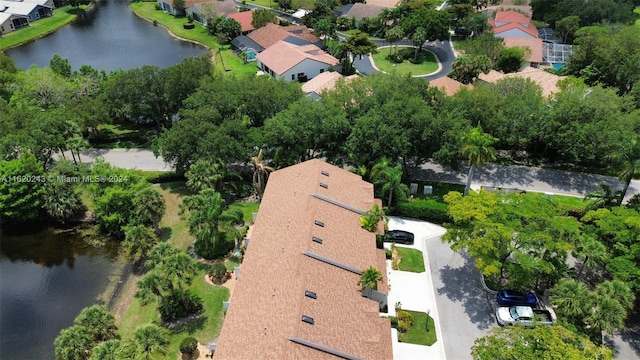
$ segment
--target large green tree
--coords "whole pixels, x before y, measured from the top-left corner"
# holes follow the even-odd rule
[[[84,360],[89,358],[93,344],[91,337],[86,328],[76,325],[65,329],[63,329],[55,340],[54,343],[55,348],[54,352],[56,360]]]
[[[464,55],[459,57],[452,63],[452,71],[450,76],[454,79],[465,84],[472,83],[480,73],[488,73],[491,69],[491,59],[484,55],[474,55],[472,56]]]
[[[257,9],[253,10],[252,19],[251,23],[254,28],[257,29],[269,23],[278,24],[279,21],[276,15],[272,10],[268,9]]]
[[[146,186],[136,191],[133,200],[135,214],[138,220],[146,224],[151,224],[156,235],[160,237],[161,231],[159,224],[165,212],[166,206],[165,201],[161,193],[151,186]]]
[[[147,360],[151,359],[151,353],[158,352],[164,355],[167,351],[167,347],[170,341],[168,331],[156,325],[151,324],[140,327],[134,332],[134,339],[138,346],[140,354],[144,356]]]
[[[499,140],[483,132],[482,128],[479,124],[478,126],[469,130],[462,139],[463,146],[460,154],[468,160],[469,172],[468,172],[464,195],[468,195],[473,177],[477,168],[482,166],[488,162],[495,160],[495,155],[496,151],[493,147],[493,144]]]
[[[345,46],[346,50],[350,53],[353,58],[358,57],[361,59],[363,55],[376,54],[377,52],[377,46],[374,42],[370,40],[367,34],[361,31],[357,30],[345,41]]]
[[[104,341],[115,339],[119,337],[115,323],[115,317],[107,308],[101,305],[94,305],[83,309],[79,315],[74,319],[74,324],[85,328],[85,330],[95,344]]]
[[[47,179],[44,175],[42,164],[38,162],[32,154],[27,153],[18,159],[8,161],[4,160],[0,161],[0,216],[6,220],[27,220],[32,219],[38,216],[41,205],[41,200],[44,183]]]

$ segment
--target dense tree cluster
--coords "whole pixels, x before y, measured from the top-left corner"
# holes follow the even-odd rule
[[[569,16],[579,16],[582,27],[604,22],[630,24],[634,20],[633,11],[634,7],[640,5],[637,0],[592,0],[588,1],[578,0],[532,0],[531,4],[534,19],[544,21],[555,27],[557,22]]]

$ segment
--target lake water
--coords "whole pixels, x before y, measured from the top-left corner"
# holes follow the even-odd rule
[[[5,360],[23,359],[28,360],[39,360],[54,359],[54,341],[61,329],[68,327],[83,308],[99,302],[98,298],[107,287],[111,273],[118,268],[116,261],[117,248],[110,242],[106,247],[88,245],[86,233],[73,229],[35,228],[31,225],[27,227],[2,229],[0,235],[0,359]]]
[[[173,37],[164,29],[136,16],[128,7],[129,1],[121,0],[97,0],[94,8],[83,17],[43,38],[7,51],[8,55],[12,57],[18,67],[25,69],[34,64],[40,67],[48,66],[50,60],[55,54],[68,59],[73,69],[77,70],[83,64],[107,71],[136,68],[146,64],[166,67],[181,62],[184,58],[202,55],[207,52],[205,48],[196,44],[179,40]]]

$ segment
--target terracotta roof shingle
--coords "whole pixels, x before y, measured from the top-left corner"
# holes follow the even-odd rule
[[[528,48],[530,51],[529,57],[525,60],[527,61],[537,63],[542,63],[543,47],[542,39],[536,38],[505,37],[504,36],[503,41],[505,47],[515,47]]]
[[[434,80],[429,81],[429,85],[443,90],[444,93],[448,96],[452,96],[462,88],[465,87],[469,89],[473,88],[473,85],[469,84],[467,85],[445,76]]]
[[[344,78],[344,82],[348,82],[358,76],[356,75],[352,75],[344,77],[337,72],[331,72],[327,71],[318,75],[312,79],[302,85],[302,89],[304,93],[313,93],[320,94],[323,92],[328,91],[334,89],[339,79]]]
[[[373,186],[354,174],[316,159],[273,172],[270,176],[236,285],[214,355],[215,360],[260,359],[296,360],[335,359],[335,356],[317,348],[314,344],[361,359],[386,360],[392,358],[390,321],[379,317],[379,304],[362,296],[358,284],[360,275],[322,260],[327,259],[358,269],[377,266],[386,279],[378,286],[382,292],[387,291],[384,252],[375,247],[375,234],[363,230],[359,223],[359,214],[354,209],[367,211],[373,203]],[[303,315],[313,318],[313,325],[302,321]],[[315,299],[304,295],[306,290],[315,293]],[[322,244],[312,241],[313,236],[322,239]],[[314,225],[315,220],[322,221],[324,226]]]
[[[252,24],[253,16],[253,9],[252,11],[248,11],[233,13],[228,15],[228,17],[237,21],[241,26],[241,30],[243,33],[254,30],[255,29]]]
[[[527,17],[519,13],[511,11],[498,11],[494,20],[487,21],[493,29],[494,34],[498,35],[506,31],[514,29],[519,29],[534,38],[538,38],[538,29],[530,21]]]
[[[257,55],[257,59],[275,72],[276,74],[281,75],[306,59],[310,59],[332,66],[338,65],[339,61],[334,57],[314,45],[309,45],[299,46],[283,41],[279,41]]]
[[[557,87],[557,82],[565,78],[565,77],[552,74],[540,69],[531,67],[527,67],[520,72],[505,74],[492,70],[487,74],[482,73],[477,77],[481,80],[488,83],[495,83],[501,79],[510,78],[514,78],[516,77],[529,79],[536,83],[541,87],[543,96],[547,97],[555,93],[557,93],[561,90]]]
[[[262,27],[251,32],[247,36],[261,46],[266,49],[278,42],[292,36],[312,44],[319,42],[319,39],[314,35],[304,26],[293,26],[283,27],[272,23],[268,23]]]

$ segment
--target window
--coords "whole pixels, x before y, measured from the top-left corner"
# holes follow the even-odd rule
[[[313,325],[314,323],[314,319],[311,317],[304,315],[302,315],[302,321],[309,324]]]
[[[324,227],[325,224],[322,221],[316,220],[315,219],[314,224],[321,227]]]
[[[317,299],[317,296],[315,292],[310,291],[306,290],[305,292],[305,296],[313,299]]]
[[[316,242],[317,243],[322,244],[323,242],[324,241],[320,238],[314,236],[313,238],[312,236],[312,241]]]
[[[320,69],[320,71],[318,72],[322,73],[326,70],[324,69]]]
[[[291,76],[291,80],[295,80],[295,74],[292,74]]]

